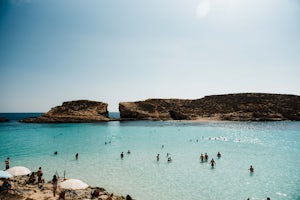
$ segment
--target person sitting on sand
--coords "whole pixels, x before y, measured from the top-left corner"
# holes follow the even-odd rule
[[[27,183],[32,184],[34,184],[36,180],[36,178],[34,172],[32,172]]]
[[[60,192],[59,196],[59,200],[65,200],[65,191],[64,190]]]
[[[251,164],[249,170],[252,174],[254,171],[254,169],[252,165]]]
[[[56,175],[54,175],[52,180],[53,188],[53,196],[55,197],[56,196],[56,192],[58,185],[58,180]]]
[[[1,189],[7,190],[7,191],[13,188],[12,187],[12,186],[7,179],[5,179],[1,187]]]
[[[126,195],[126,200],[132,200],[132,197],[130,195]]]
[[[113,200],[113,198],[114,194],[112,192],[111,195],[105,200]]]
[[[91,193],[91,199],[96,198],[98,198],[100,195],[100,191],[101,190],[97,189],[92,192],[94,193]]]

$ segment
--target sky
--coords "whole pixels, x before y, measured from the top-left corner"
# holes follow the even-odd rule
[[[201,98],[207,95],[250,92],[262,92],[300,95],[300,0],[150,0],[0,0],[0,112],[45,112],[65,101],[84,99],[107,102],[109,111],[118,111],[118,102],[144,100],[150,98],[171,98],[194,99]]]

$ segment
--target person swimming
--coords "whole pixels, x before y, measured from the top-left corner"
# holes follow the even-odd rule
[[[56,151],[55,150],[54,155],[57,155],[59,153]]]
[[[170,157],[168,157],[168,162],[172,162],[172,158]]]

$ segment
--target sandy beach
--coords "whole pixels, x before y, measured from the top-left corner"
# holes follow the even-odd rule
[[[81,199],[91,199],[91,194],[94,190],[99,189],[100,193],[99,197],[94,199],[98,199],[105,200],[110,199],[111,193],[107,192],[104,188],[96,187],[92,188],[91,186],[86,189],[82,190],[66,190],[59,188],[57,189],[57,193],[55,197],[53,195],[53,184],[49,182],[43,183],[41,188],[37,183],[33,184],[26,184],[26,180],[28,180],[29,176],[15,176],[17,177],[10,178],[9,181],[12,186],[12,189],[8,191],[0,191],[0,200],[55,200],[59,199],[59,195],[61,191],[65,191],[65,199],[69,200],[72,199],[78,200]],[[126,198],[123,196],[113,195],[112,200],[123,200]],[[2,185],[4,179],[0,180],[0,185]],[[59,182],[64,181],[61,179],[59,179]]]

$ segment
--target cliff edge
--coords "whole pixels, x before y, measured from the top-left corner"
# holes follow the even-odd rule
[[[80,100],[74,101],[64,102],[61,106],[57,106],[53,108],[49,111],[41,116],[36,118],[30,118],[21,120],[20,122],[33,123],[69,123],[88,122],[92,122],[109,121],[107,106],[108,106],[106,103],[86,100]]]
[[[236,94],[218,95],[206,96],[203,98],[194,100],[174,99],[148,99],[144,101],[128,102],[122,102],[119,104],[119,108],[121,120],[191,120],[206,119],[219,120],[242,121],[270,121],[291,120],[300,121],[300,96],[293,95],[258,93],[238,93]]]

